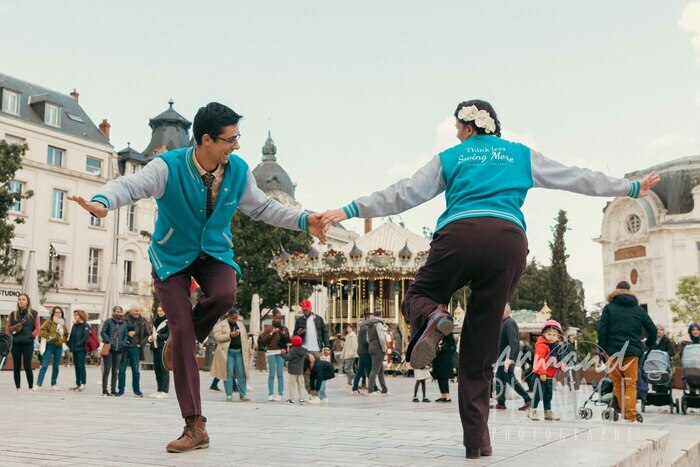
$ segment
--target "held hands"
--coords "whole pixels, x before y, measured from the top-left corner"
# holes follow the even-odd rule
[[[342,208],[338,208],[340,209],[329,210],[323,213],[321,220],[324,225],[332,224],[335,226],[342,221],[347,219],[347,216]]]
[[[546,382],[547,379],[546,374],[540,374],[540,379],[542,382]]]
[[[640,190],[639,197],[647,196],[649,190],[655,186],[659,183],[660,179],[659,175],[655,174],[657,173],[653,171],[645,176],[640,182]]]
[[[309,233],[318,239],[322,244],[326,244],[326,233],[328,229],[327,223],[322,222],[322,213],[316,213],[309,215],[308,220],[309,229]]]
[[[230,337],[232,337],[232,338],[237,336],[241,333],[240,332],[239,330],[235,330],[235,331],[230,332]]]
[[[103,204],[96,202],[89,201],[84,198],[80,196],[72,195],[67,196],[68,199],[77,203],[84,209],[99,218],[103,218],[107,216],[108,210]]]

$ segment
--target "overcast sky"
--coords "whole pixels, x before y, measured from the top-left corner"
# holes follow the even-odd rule
[[[83,107],[96,123],[107,117],[111,124],[112,143],[118,151],[128,143],[142,151],[151,139],[147,120],[166,109],[171,97],[177,111],[191,120],[199,106],[216,99],[244,115],[240,155],[252,166],[258,163],[269,127],[278,148],[278,160],[297,184],[297,199],[306,209],[319,210],[337,207],[411,174],[434,154],[456,143],[452,114],[458,102],[472,98],[488,99],[498,112],[506,138],[522,142],[565,164],[584,166],[616,176],[681,157],[700,154],[700,2],[623,0],[578,2],[528,1],[309,1],[168,1],[72,2],[4,0],[0,3],[0,71],[67,94],[76,87]],[[525,205],[531,254],[548,265],[550,232],[559,208],[568,210],[571,230],[567,233],[570,275],[583,281],[588,304],[604,299],[601,247],[592,240],[599,235],[605,198],[588,198],[561,192],[531,190]],[[445,204],[442,196],[403,215],[407,227],[419,233],[424,225],[433,227]],[[357,219],[346,226],[361,230]]]

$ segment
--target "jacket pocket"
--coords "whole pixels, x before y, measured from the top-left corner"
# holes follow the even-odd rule
[[[163,238],[156,242],[160,245],[163,245],[168,242],[173,233],[174,229],[171,227]]]
[[[230,248],[233,248],[233,243],[231,238],[224,232],[222,232],[223,237],[224,236],[228,243]]]

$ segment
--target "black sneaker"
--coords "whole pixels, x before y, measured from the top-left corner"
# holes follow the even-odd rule
[[[418,397],[414,397],[412,400],[412,402],[416,403],[420,402],[419,401]]]
[[[113,397],[113,394],[108,391],[105,389],[102,394],[103,396],[112,397]]]
[[[214,385],[211,385],[209,389],[213,391],[216,391],[220,392],[221,390],[218,386]]]

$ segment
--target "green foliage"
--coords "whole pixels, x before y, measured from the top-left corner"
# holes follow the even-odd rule
[[[288,283],[279,278],[277,272],[269,267],[274,253],[279,254],[281,247],[291,253],[298,252],[307,253],[312,245],[312,237],[304,232],[298,232],[271,226],[261,222],[254,221],[244,214],[237,212],[232,219],[232,231],[234,235],[234,259],[241,268],[243,276],[238,278],[237,306],[245,317],[250,313],[251,302],[253,294],[259,294],[261,301],[261,308],[269,308],[283,306],[288,302]],[[300,296],[304,298],[310,295],[312,291],[312,285],[304,283],[300,285]],[[292,300],[295,299],[296,284],[292,285]]]
[[[8,214],[10,209],[15,202],[23,199],[27,199],[33,195],[33,191],[27,191],[24,193],[14,193],[10,192],[10,183],[14,178],[16,173],[21,167],[21,161],[28,148],[27,144],[9,144],[4,140],[0,140],[0,249],[3,253],[0,257],[0,276],[12,275],[17,267],[12,256],[4,254],[4,248],[9,245],[14,235],[14,224],[20,224],[24,222],[23,217],[17,217],[12,221],[8,221]]]
[[[537,263],[536,259],[532,258],[525,269],[518,285],[509,302],[512,309],[517,310],[521,309],[536,310],[541,310],[548,295],[549,283],[549,268],[543,267]]]
[[[676,299],[671,302],[670,307],[674,314],[673,322],[681,322],[687,324],[694,322],[700,322],[700,276],[696,275],[684,276],[680,278],[677,286]]]
[[[565,210],[560,210],[557,217],[557,223],[552,229],[554,236],[553,240],[549,242],[551,253],[551,264],[549,272],[549,286],[548,303],[552,311],[552,318],[558,321],[565,327],[569,326],[582,327],[586,325],[583,291],[579,292],[576,286],[576,282],[568,275],[566,263],[569,256],[566,251],[564,236],[567,230],[568,219]]]

